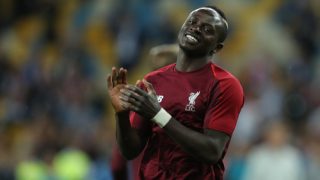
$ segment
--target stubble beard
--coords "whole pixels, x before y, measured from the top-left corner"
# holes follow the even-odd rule
[[[206,50],[203,50],[199,48],[200,49],[195,49],[193,50],[186,48],[179,44],[179,46],[184,53],[189,57],[195,58],[199,58],[208,56],[208,54]]]

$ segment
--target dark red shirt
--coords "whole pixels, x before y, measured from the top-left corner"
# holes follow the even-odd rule
[[[231,137],[236,125],[237,119],[244,102],[243,90],[240,83],[233,75],[214,64],[210,63],[200,69],[192,72],[180,72],[175,69],[175,64],[169,65],[146,75],[145,79],[152,84],[157,94],[160,105],[178,121],[189,128],[202,133],[204,129],[210,129],[223,132]],[[138,174],[140,179],[161,179],[165,180],[172,179],[223,179],[224,167],[223,161],[228,145],[225,148],[221,159],[215,164],[210,164],[201,162],[181,149],[159,126],[143,119],[137,113],[131,113],[131,120],[132,126],[140,130],[143,135],[150,136],[143,152]]]

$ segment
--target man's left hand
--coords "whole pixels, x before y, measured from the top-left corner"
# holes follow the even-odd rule
[[[157,99],[156,93],[151,83],[150,83],[143,79],[142,81],[138,80],[137,84],[143,83],[143,84],[146,88],[147,92],[141,89],[140,87],[132,85],[126,85],[125,88],[121,89],[120,99],[125,102],[127,102],[126,104],[127,108],[135,112],[136,112],[143,117],[147,119],[151,119],[152,118],[160,111],[161,107]]]

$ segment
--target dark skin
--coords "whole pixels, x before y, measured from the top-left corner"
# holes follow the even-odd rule
[[[145,80],[138,80],[137,84],[143,83],[147,90],[143,90],[136,85],[128,85],[126,81],[126,70],[122,68],[118,70],[113,67],[112,74],[108,76],[108,91],[111,98],[112,104],[116,112],[117,121],[116,124],[116,131],[117,141],[123,155],[128,159],[133,159],[142,151],[149,137],[141,134],[135,129],[130,126],[129,115],[129,111],[134,111],[147,120],[151,120],[159,111],[161,107],[157,100],[156,93],[152,85]],[[224,29],[224,22],[221,16],[214,10],[207,8],[200,8],[190,13],[179,33],[178,40],[180,47],[176,64],[176,70],[184,72],[188,72],[196,70],[204,66],[210,61],[212,54],[220,50],[224,46],[219,41],[219,35]],[[216,163],[221,157],[224,149],[230,137],[224,133],[210,129],[204,129],[203,133],[198,132],[188,128],[172,117],[169,122],[163,127],[164,132],[178,144],[184,150],[199,161],[210,163]]]

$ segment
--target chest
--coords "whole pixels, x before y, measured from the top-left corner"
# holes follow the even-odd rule
[[[181,77],[168,78],[164,77],[157,80],[159,81],[153,83],[157,94],[158,101],[162,107],[168,111],[173,116],[178,119],[182,116],[186,119],[186,117],[193,119],[203,119],[207,109],[208,105],[212,99],[210,98],[211,96],[210,91],[211,93],[210,83],[204,80],[200,81],[197,79],[193,79]]]

